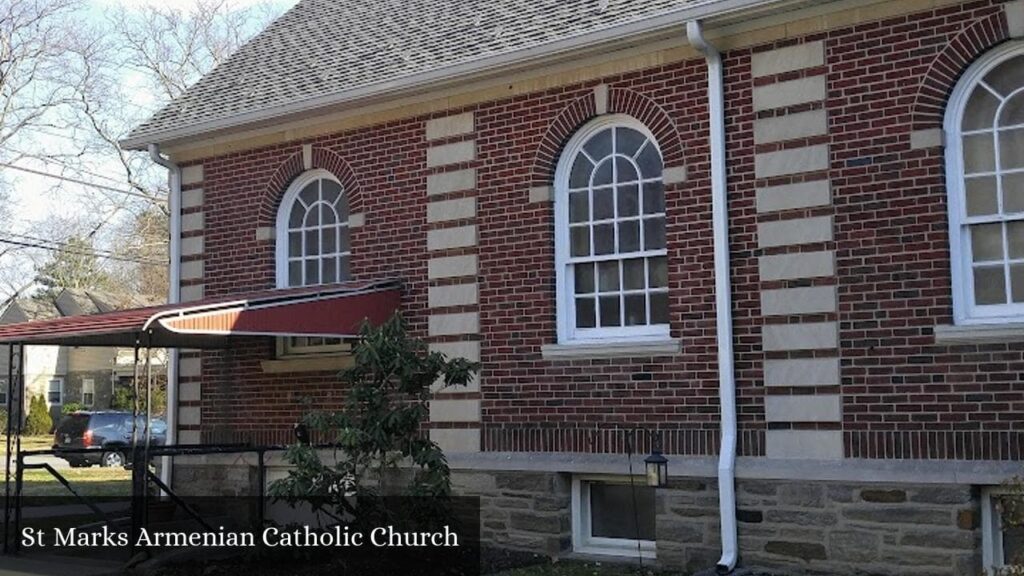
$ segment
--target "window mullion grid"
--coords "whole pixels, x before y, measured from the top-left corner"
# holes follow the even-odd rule
[[[619,326],[625,327],[625,310],[623,272],[623,261],[620,253],[619,220],[618,202],[619,184],[617,149],[617,129],[613,127],[611,134],[611,152],[610,159],[612,166],[612,195],[613,221],[612,225],[613,237],[613,244],[612,249],[617,258],[616,271],[618,276]]]
[[[1004,273],[1004,303],[1012,302],[1011,295],[1010,270],[1007,260],[1009,256],[1009,249],[1007,235],[1007,227],[1003,215],[1004,211],[1003,184],[1001,158],[999,122],[1000,111],[1005,101],[1000,97],[1001,102],[993,119],[993,159],[995,170],[997,209],[999,217],[1000,235],[1002,250],[1002,265]],[[988,85],[982,82],[985,87],[991,90]]]

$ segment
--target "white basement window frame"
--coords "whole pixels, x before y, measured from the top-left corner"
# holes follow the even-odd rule
[[[999,486],[983,488],[981,496],[983,573],[989,576],[996,576],[1000,573],[1000,569],[1006,567],[1010,559],[1006,558],[1007,552],[1005,533],[1002,518],[997,508],[998,497],[1009,492],[1005,487]],[[1024,534],[1021,534],[1021,540],[1015,543],[1022,548],[1018,554],[1024,557]]]
[[[94,406],[95,400],[95,380],[91,378],[84,378],[82,381],[82,389],[81,394],[83,407],[89,408]]]
[[[631,488],[629,476],[584,475],[573,477],[571,501],[573,551],[580,554],[635,558],[639,556],[645,559],[656,559],[656,541],[652,539],[620,538],[594,536],[592,490],[593,486],[611,486]],[[654,491],[646,484],[645,476],[634,476],[632,486],[639,490]],[[617,509],[620,513],[633,515],[633,508],[628,506]],[[656,514],[656,506],[652,504],[651,515]],[[628,522],[634,523],[631,515]]]
[[[945,117],[947,183],[954,320],[959,325],[1014,323],[1024,322],[1024,41],[1007,42],[990,51],[968,68],[950,96]]]
[[[665,202],[662,155],[653,134],[636,119],[623,115],[606,115],[594,120],[579,130],[568,142],[556,168],[555,181],[555,245],[558,344],[590,344],[666,340],[670,335],[669,321]]]

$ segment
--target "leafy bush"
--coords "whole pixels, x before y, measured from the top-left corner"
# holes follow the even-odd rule
[[[8,422],[8,413],[5,407],[0,409],[0,434],[6,434]]]
[[[119,385],[114,388],[111,398],[110,405],[111,410],[117,410],[132,411],[134,403],[133,398],[133,391],[131,386]],[[155,416],[166,413],[166,389],[164,380],[161,376],[154,385],[153,390],[153,412]],[[145,383],[140,381],[139,400],[139,409],[141,413],[145,412],[147,404],[146,394],[147,394]]]
[[[71,402],[63,405],[60,412],[64,415],[70,414],[84,409],[84,407],[81,403],[75,402]]]
[[[34,396],[31,400],[29,413],[26,419],[24,433],[28,435],[44,435],[48,434],[52,431],[53,425],[52,417],[50,416],[49,409],[43,396]]]
[[[996,497],[996,508],[1001,517],[1004,528],[1017,528],[1024,527],[1024,479],[1016,477],[1003,483],[1006,492]],[[996,570],[997,576],[1024,576],[1024,555],[1018,554],[1015,558],[1004,558],[1005,566]]]
[[[307,442],[289,447],[284,458],[292,465],[287,477],[271,483],[269,495],[290,504],[308,503],[317,511],[338,518],[356,513],[350,502],[384,495],[384,483],[388,481],[389,495],[447,497],[450,492],[450,472],[441,448],[422,432],[422,424],[429,418],[428,403],[433,383],[442,377],[446,386],[465,386],[478,369],[478,364],[462,359],[448,359],[438,352],[428,352],[424,342],[408,337],[403,319],[397,314],[377,329],[364,324],[359,342],[354,347],[354,366],[341,374],[347,394],[344,409],[339,412],[313,411],[302,419],[314,439],[337,445],[338,462],[332,466],[323,463],[316,449]],[[411,464],[411,474],[403,476],[395,473],[400,463]],[[390,481],[408,479],[405,487]]]

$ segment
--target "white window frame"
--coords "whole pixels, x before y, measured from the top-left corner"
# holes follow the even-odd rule
[[[81,394],[83,407],[92,407],[95,403],[95,380],[91,378],[84,378],[82,381],[82,389]],[[86,397],[87,393],[91,398],[86,402]]]
[[[991,50],[970,66],[958,82],[948,101],[944,122],[946,172],[954,323],[959,325],[1012,323],[1024,322],[1024,304],[975,305],[974,285],[970,234],[964,234],[967,219],[961,126],[966,105],[975,88],[982,89],[980,83],[985,75],[998,65],[1015,56],[1024,54],[1024,42],[1015,41],[1005,43]],[[998,166],[999,149],[995,148],[997,183],[1000,173]],[[997,218],[992,221],[1001,222],[1005,220]],[[1008,287],[1010,279],[1006,277]]]
[[[297,287],[289,285],[288,269],[289,259],[288,247],[289,220],[292,208],[302,190],[309,184],[317,180],[326,179],[333,181],[341,187],[341,193],[344,198],[347,192],[336,177],[325,169],[314,169],[305,172],[293,181],[284,194],[278,209],[276,224],[275,263],[277,288],[284,288]],[[346,214],[346,220],[338,224],[347,227],[350,214]],[[341,254],[351,257],[351,246],[349,252]],[[319,285],[317,284],[308,284],[308,286]]]
[[[48,406],[59,406],[63,405],[65,392],[64,387],[64,379],[60,377],[48,379],[47,385],[46,396]],[[56,402],[51,401],[50,396],[54,382],[58,383],[59,400]]]
[[[670,335],[670,324],[657,324],[641,326],[622,326],[611,328],[588,328],[577,330],[575,317],[574,278],[570,272],[569,179],[573,163],[577,155],[590,138],[606,128],[621,127],[635,130],[644,135],[661,155],[661,150],[652,132],[639,121],[627,115],[614,114],[599,117],[578,130],[566,145],[559,159],[555,174],[554,214],[555,220],[556,312],[557,339],[559,344],[596,344],[622,342],[665,341]],[[632,253],[627,258],[642,258],[661,256],[668,258],[667,246],[665,250]],[[615,254],[613,260],[625,260],[626,256]],[[666,229],[668,224],[666,201]]]
[[[571,494],[572,532],[573,551],[577,553],[621,557],[637,557],[639,543],[639,555],[646,559],[656,559],[656,542],[647,540],[605,538],[592,536],[592,530],[590,508],[590,486],[594,484],[630,485],[629,476],[584,475],[573,477]],[[648,487],[644,476],[633,475],[633,482],[638,487]]]
[[[1000,486],[991,486],[982,488],[981,497],[981,514],[983,575],[995,576],[999,573],[999,569],[1005,567],[1003,533],[1001,516],[995,508],[996,501],[995,496],[1008,493],[1007,488]]]

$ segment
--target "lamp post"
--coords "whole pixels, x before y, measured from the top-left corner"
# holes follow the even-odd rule
[[[653,445],[651,454],[645,458],[646,477],[648,486],[656,488],[663,488],[667,486],[668,482],[668,461],[662,453],[661,448],[661,440],[660,433],[655,432]]]

